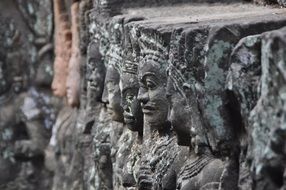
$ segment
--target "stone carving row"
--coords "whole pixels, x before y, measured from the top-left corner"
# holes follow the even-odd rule
[[[87,85],[87,91],[93,89],[91,83],[101,87],[94,76],[102,76],[104,72],[95,71],[97,67],[105,67],[106,73],[101,102],[98,96],[91,107],[100,107],[95,104],[103,104],[107,107],[101,107],[100,114],[95,115],[91,133],[93,137],[94,157],[95,165],[93,169],[95,175],[93,179],[93,189],[217,189],[260,188],[259,182],[253,184],[252,180],[256,180],[254,176],[260,176],[255,170],[256,164],[249,164],[248,160],[255,161],[250,156],[256,153],[248,153],[252,146],[250,131],[246,130],[244,121],[250,113],[243,113],[244,106],[239,105],[244,101],[239,99],[233,89],[227,86],[232,76],[232,57],[249,60],[243,55],[235,55],[239,48],[240,39],[285,26],[285,21],[277,17],[260,21],[253,18],[242,24],[242,20],[224,21],[218,21],[214,24],[204,22],[193,25],[178,22],[173,25],[167,23],[126,15],[113,16],[106,7],[97,6],[97,13],[90,13],[92,30],[89,47],[95,47],[93,51],[87,51],[87,59],[94,57],[97,62],[86,62],[87,70],[92,68]],[[270,181],[261,183],[261,185],[280,185],[265,176]],[[87,94],[87,102],[91,102],[95,97]],[[253,94],[249,97],[255,106],[255,96]],[[254,88],[252,81],[246,80],[246,84]],[[258,51],[260,55],[262,51],[254,48],[249,51]],[[233,81],[239,82],[244,79],[240,78]],[[246,89],[240,83],[239,88]],[[272,19],[277,21],[272,25]],[[85,127],[91,127],[89,122]],[[98,89],[99,95],[102,88]]]
[[[28,7],[22,1],[17,0],[18,10],[27,24],[26,30],[21,32],[12,21],[1,18],[1,34],[0,65],[0,189],[47,189],[60,190],[71,189],[106,190],[113,189],[117,190],[126,189],[132,190],[195,189],[201,190],[212,189],[286,189],[285,176],[285,141],[284,112],[285,28],[286,22],[285,13],[254,15],[236,18],[227,18],[222,14],[216,18],[208,17],[193,22],[187,21],[182,17],[171,19],[158,16],[154,19],[148,15],[123,14],[127,2],[112,0],[86,0],[67,2],[63,0],[53,0],[54,36],[54,69],[52,85],[53,94],[62,100],[52,97],[45,87],[51,83],[43,74],[49,70],[41,62],[51,66],[51,24],[42,18],[52,18],[44,6],[51,6],[51,2],[47,1],[41,6],[32,0]],[[27,43],[21,35],[30,30],[35,39]],[[29,71],[19,71],[20,59],[27,62]],[[0,3],[13,7],[7,0]],[[143,4],[153,3],[145,0]],[[34,7],[36,11],[30,11]],[[4,171],[10,171],[7,175]]]

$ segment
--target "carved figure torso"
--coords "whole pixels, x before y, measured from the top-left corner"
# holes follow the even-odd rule
[[[14,146],[17,139],[16,136],[16,131],[18,127],[20,128],[21,127],[16,125],[19,124],[20,119],[17,117],[20,116],[14,113],[17,113],[16,108],[13,101],[14,97],[10,97],[5,100],[3,99],[0,105],[1,105],[0,114],[0,148],[1,152],[0,157],[0,167],[1,171],[0,180],[0,187],[2,186],[1,185],[5,184],[11,180],[15,179],[18,174],[20,170],[19,165],[19,163],[15,162],[15,148]],[[18,106],[20,101],[19,98],[16,98],[16,102],[18,102]],[[9,172],[8,174],[5,172]]]
[[[93,147],[95,167],[94,170],[96,171],[94,172],[95,178],[93,184],[96,190],[102,190],[100,189],[107,190],[112,189],[113,185],[112,182],[112,171],[111,150],[111,144],[110,135],[111,127],[110,125],[111,119],[105,108],[102,108],[100,113],[99,116],[99,122],[94,124],[92,133],[93,137]]]
[[[141,153],[142,145],[142,140],[140,139],[138,139],[137,135],[132,134],[134,135],[134,139],[131,145],[132,145],[130,152],[130,155],[128,155],[127,162],[123,167],[122,179],[122,183],[125,188],[129,190],[136,189],[136,185],[138,182],[138,174],[141,162],[141,157],[142,157]]]
[[[177,185],[177,189],[188,190],[186,189],[191,189],[198,190],[203,188],[204,189],[208,189],[209,186],[213,189],[217,189],[219,188],[220,180],[224,166],[224,163],[219,159],[214,158],[212,155],[201,155],[199,156],[195,156],[188,159],[181,170],[178,177]]]
[[[55,124],[53,130],[53,135],[51,139],[50,144],[55,149],[56,161],[56,168],[53,185],[53,190],[66,189],[70,184],[67,183],[67,179],[68,171],[72,162],[73,155],[75,151],[75,141],[74,141],[76,133],[75,133],[77,110],[66,106],[59,113]]]
[[[114,187],[120,189],[124,189],[123,184],[123,170],[124,166],[126,163],[126,161],[131,153],[131,149],[133,144],[136,139],[135,134],[131,131],[125,127],[124,126],[122,133],[122,134],[118,140],[117,144],[119,144],[120,145],[116,153],[116,161],[113,169],[115,173],[114,176]]]
[[[143,185],[143,189],[145,188],[154,190],[158,190],[166,188],[164,184],[168,181],[168,183],[172,184],[175,189],[176,179],[172,177],[174,171],[173,165],[175,163],[180,151],[180,149],[176,142],[176,138],[174,132],[170,131],[168,135],[161,136],[156,132],[152,135],[150,139],[144,140],[143,148],[144,152],[141,159],[141,166],[139,172],[139,184],[143,182],[144,184],[144,177],[148,179],[149,186]],[[171,183],[167,180],[173,180],[173,183]],[[173,187],[167,187],[172,188]]]
[[[49,133],[46,127],[50,126],[47,120],[52,121],[45,117],[43,111],[39,109],[40,104],[36,99],[32,99],[31,93],[22,93],[18,95],[13,95],[11,92],[11,97],[1,102],[0,117],[0,130],[1,134],[0,141],[0,148],[1,152],[0,159],[1,167],[0,167],[2,175],[0,175],[0,186],[4,184],[4,188],[6,183],[8,189],[13,187],[17,189],[21,188],[24,183],[28,189],[40,188],[47,185],[43,184],[49,180],[44,177],[49,177],[47,171],[35,167],[33,159],[37,157],[38,159],[38,164],[43,164],[41,159],[43,155],[43,150],[47,144],[49,137]],[[33,184],[28,180],[32,180],[30,174],[34,174],[33,180],[42,180],[37,184]],[[47,104],[42,106],[48,106]]]

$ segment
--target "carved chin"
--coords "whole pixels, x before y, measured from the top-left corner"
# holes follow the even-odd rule
[[[164,125],[167,120],[164,116],[163,118],[161,114],[157,115],[156,113],[151,113],[153,114],[144,114],[144,122],[149,125],[152,126],[159,127],[163,125]]]
[[[110,110],[111,118],[114,122],[115,121],[123,123],[124,119],[123,118],[120,114],[115,113],[114,111]]]
[[[132,131],[138,131],[137,128],[135,121],[131,122],[128,123],[124,120],[128,129]]]
[[[133,119],[124,117],[124,122],[128,125],[134,125],[135,124],[135,120]]]

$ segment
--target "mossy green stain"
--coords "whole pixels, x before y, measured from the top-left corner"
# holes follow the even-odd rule
[[[225,135],[225,131],[223,127],[223,120],[219,112],[220,108],[223,104],[222,100],[220,96],[220,92],[224,90],[223,89],[225,85],[226,75],[226,71],[219,67],[219,64],[224,57],[228,56],[227,51],[233,46],[229,43],[221,40],[216,40],[213,44],[208,50],[206,60],[205,58],[206,75],[205,81],[206,99],[205,105],[206,107],[206,115],[210,123],[210,126],[216,128],[215,130],[217,135],[222,137]]]

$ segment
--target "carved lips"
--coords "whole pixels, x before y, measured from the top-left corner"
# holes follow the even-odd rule
[[[123,115],[124,117],[124,122],[127,124],[132,124],[137,120],[135,118],[131,113],[124,111]]]
[[[146,105],[142,105],[141,103],[143,113],[149,115],[153,113],[154,113],[155,110],[156,112],[156,108],[154,106]]]

